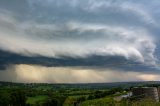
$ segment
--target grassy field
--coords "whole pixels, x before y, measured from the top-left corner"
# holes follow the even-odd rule
[[[40,95],[38,96],[32,97],[28,97],[26,103],[33,105],[38,103],[39,102],[43,101],[48,98],[46,97],[48,96]]]

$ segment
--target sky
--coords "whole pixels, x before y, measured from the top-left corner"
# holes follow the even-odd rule
[[[160,0],[122,0],[48,0],[0,0],[0,81],[24,82],[27,83],[101,83],[106,82],[141,81],[160,81],[160,44],[159,42],[160,38],[159,33],[160,35],[160,9],[159,11],[160,4]]]

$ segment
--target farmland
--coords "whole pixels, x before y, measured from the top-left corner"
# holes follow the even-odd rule
[[[119,100],[114,99],[120,96],[124,95],[130,92],[132,87],[134,87],[130,85],[139,86],[159,86],[159,82],[141,82],[137,83],[137,82],[116,83],[90,84],[41,84],[29,84],[19,83],[1,82],[0,85],[0,106],[51,106],[129,106],[127,105],[136,106],[156,106],[160,105],[160,104],[153,101],[149,98],[140,100],[141,101],[135,101],[137,100],[132,101],[128,98],[126,98]]]

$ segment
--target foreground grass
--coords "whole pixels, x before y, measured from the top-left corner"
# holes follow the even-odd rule
[[[160,102],[156,102],[151,99],[148,98],[137,101],[135,101],[123,100],[119,102],[115,102],[112,97],[107,97],[103,98],[91,100],[88,100],[84,102],[81,103],[80,106],[160,106]]]
[[[156,102],[149,98],[145,98],[147,99],[143,99],[139,101],[132,101],[130,104],[130,106],[160,106],[160,102]]]
[[[80,106],[110,106],[115,103],[114,102],[114,101],[112,97],[107,97],[98,99],[88,100],[84,102],[82,102]]]

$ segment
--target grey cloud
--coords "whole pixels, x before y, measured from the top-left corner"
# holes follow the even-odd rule
[[[144,64],[156,66],[157,64],[156,56],[155,51],[157,46],[155,42],[155,29],[158,29],[157,21],[153,14],[151,14],[150,10],[146,10],[147,6],[143,6],[143,2],[139,4],[132,1],[112,1],[114,0],[106,1],[107,0],[97,1],[92,0],[84,1],[80,1],[74,0],[70,1],[62,0],[61,2],[58,0],[48,0],[45,2],[41,0],[36,1],[30,0],[26,3],[22,3],[24,8],[20,7],[16,7],[14,3],[11,3],[6,6],[1,6],[0,17],[0,39],[0,48],[6,51],[8,51],[22,55],[33,57],[38,55],[47,57],[56,58],[60,58],[60,56],[63,56],[75,58],[86,58],[92,55],[107,56],[121,56],[126,59]],[[17,13],[17,8],[22,10]],[[3,2],[4,5],[7,5],[4,1]]]

